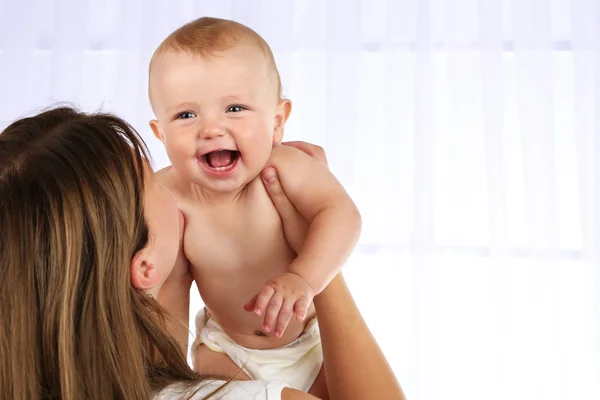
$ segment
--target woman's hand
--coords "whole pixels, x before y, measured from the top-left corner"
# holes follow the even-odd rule
[[[295,234],[286,236],[289,244],[296,253],[300,252],[308,231],[309,225],[308,221],[302,216],[288,198],[285,193],[278,178],[275,168],[271,167],[267,167],[262,172],[263,183],[286,228],[286,232],[292,232]],[[283,145],[294,147],[313,157],[320,162],[328,166],[325,152],[322,147],[305,142],[297,141],[280,143]]]

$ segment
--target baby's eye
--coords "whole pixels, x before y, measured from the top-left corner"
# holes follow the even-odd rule
[[[234,106],[230,106],[227,110],[227,112],[239,112],[244,110],[245,108],[242,106],[236,105],[232,105]]]
[[[185,112],[183,112],[177,115],[177,119],[187,119],[195,117],[195,114],[191,112],[187,111]]]

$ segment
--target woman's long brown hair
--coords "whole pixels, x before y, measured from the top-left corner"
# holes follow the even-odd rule
[[[142,165],[147,159],[147,150],[140,136],[123,120],[108,114],[85,114],[67,107],[54,109],[14,122],[0,134],[0,363],[0,399],[108,399],[147,400],[165,386],[177,382],[185,389],[202,380],[186,363],[185,355],[166,331],[162,309],[155,300],[131,286],[129,267],[133,255],[148,244],[149,234],[143,211],[144,175]]]

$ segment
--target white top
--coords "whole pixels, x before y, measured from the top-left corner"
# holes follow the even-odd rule
[[[255,381],[231,381],[214,396],[209,399],[220,400],[280,400],[283,388],[289,386],[281,382],[270,382],[254,380]],[[216,390],[227,382],[218,380],[214,381],[202,382],[197,385],[199,389],[190,400],[198,400],[202,399]],[[169,387],[164,390],[155,396],[154,400],[180,400],[188,398],[185,395],[188,391],[183,392],[175,387]]]

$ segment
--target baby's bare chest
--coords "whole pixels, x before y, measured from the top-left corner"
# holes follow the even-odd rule
[[[213,206],[204,206],[199,204],[185,207],[186,227],[184,235],[184,250],[195,274],[214,279],[218,277],[231,277],[233,272],[237,276],[253,280],[257,278],[264,283],[264,279],[285,271],[295,256],[285,239],[280,217],[266,193],[250,193],[245,199],[235,202]]]

